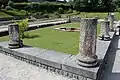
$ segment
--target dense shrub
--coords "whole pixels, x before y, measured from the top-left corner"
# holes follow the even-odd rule
[[[34,12],[38,11],[36,12],[43,11],[41,12],[45,11],[50,13],[51,11],[51,13],[57,11],[60,7],[65,10],[69,10],[67,9],[71,8],[71,5],[67,3],[62,3],[48,2],[42,2],[40,3],[14,3],[14,8],[21,10],[21,9],[33,12]]]
[[[58,13],[63,14],[64,14],[64,12],[63,8],[60,7],[58,10]]]
[[[45,17],[44,16],[43,12],[35,12],[37,13],[33,13],[32,16],[38,19]],[[45,16],[46,18],[46,15]]]
[[[8,3],[8,6],[13,7],[13,3],[14,5],[13,1],[10,0]]]
[[[69,8],[70,9],[66,12],[69,13],[73,13],[73,10]]]
[[[117,10],[120,14],[120,8],[119,8]]]
[[[14,23],[18,24],[19,28],[19,35],[22,40],[25,36],[25,32],[24,34],[25,31],[28,27],[28,18],[21,21],[17,22]]]
[[[53,13],[55,14],[57,18],[61,18],[61,15],[57,12]]]
[[[43,17],[45,18],[49,18],[49,15],[48,14],[44,14]]]
[[[25,10],[21,10],[20,12],[26,14],[27,12]]]
[[[8,10],[12,10],[14,9],[10,6],[6,6],[5,9]]]
[[[26,12],[22,10],[23,11],[13,10],[4,10],[4,12],[10,15],[15,16],[22,16],[26,15]]]

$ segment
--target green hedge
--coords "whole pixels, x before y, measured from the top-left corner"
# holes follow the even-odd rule
[[[21,11],[15,10],[1,10],[4,12],[10,15],[15,16],[22,16],[26,15],[26,11],[22,10]]]
[[[52,12],[57,11],[60,7],[64,9],[64,10],[68,10],[68,9],[73,7],[69,4],[67,3],[62,3],[48,2],[43,2],[39,3],[14,3],[13,8],[21,10],[22,9],[23,10],[32,11],[36,11],[34,12],[39,11],[48,12]]]

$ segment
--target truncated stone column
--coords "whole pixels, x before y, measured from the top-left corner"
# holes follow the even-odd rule
[[[80,65],[86,67],[92,67],[97,65],[97,61],[96,50],[96,46],[97,32],[97,19],[93,18],[83,18],[82,20],[81,18],[80,31],[80,38],[79,51],[80,53],[76,55],[76,62]]]
[[[20,40],[19,35],[19,28],[17,24],[11,24],[8,26],[9,36],[10,40],[9,41],[9,48],[13,49],[18,48],[19,48],[19,44]]]
[[[105,21],[104,26],[105,24],[105,29],[104,36],[104,40],[110,40],[110,33],[109,35],[110,27],[109,26],[110,22],[109,21]]]
[[[115,28],[116,31],[116,34],[117,36],[120,35],[120,22],[119,20],[116,26],[116,30]]]
[[[109,21],[107,20],[103,21],[101,21],[100,33],[99,38],[101,40],[110,40],[109,30],[110,31],[109,25]]]
[[[114,31],[114,26],[113,28],[114,20],[114,13],[109,13],[108,18],[108,19],[110,22],[110,31]]]

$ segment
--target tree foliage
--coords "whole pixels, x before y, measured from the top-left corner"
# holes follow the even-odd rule
[[[80,10],[81,6],[83,8],[84,6],[85,9],[92,10],[109,10],[113,11],[114,8],[115,10],[116,4],[114,3],[119,1],[118,5],[119,4],[120,6],[120,0],[74,0],[74,5],[73,5],[76,10]]]
[[[0,9],[2,6],[2,4],[4,9],[7,5],[9,1],[10,0],[0,0]]]

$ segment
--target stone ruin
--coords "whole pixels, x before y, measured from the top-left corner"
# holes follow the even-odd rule
[[[96,51],[96,46],[98,49],[101,47],[97,45],[97,41],[98,41],[98,43],[106,44],[108,46],[110,45],[111,35],[108,33],[113,30],[109,30],[111,29],[114,29],[114,26],[110,28],[110,26],[109,28],[110,22],[109,20],[104,20],[100,22],[101,26],[100,34],[99,36],[100,40],[97,40],[97,23],[98,20],[95,18],[81,18],[80,23],[81,23],[80,32],[81,36],[80,34],[79,51],[80,53],[74,56],[74,60],[73,58],[69,58],[67,62],[66,60],[66,63],[63,63],[57,62],[57,60],[55,62],[51,62],[53,61],[53,59],[58,59],[60,57],[62,56],[58,55],[60,56],[55,55],[58,57],[58,58],[53,58],[51,56],[52,60],[52,61],[49,61],[49,57],[46,61],[46,59],[43,60],[43,57],[46,55],[42,55],[42,57],[35,59],[39,56],[34,56],[34,54],[30,54],[27,52],[26,54],[21,52],[20,51],[22,50],[18,50],[19,52],[13,50],[15,52],[11,53],[12,50],[11,50],[6,49],[2,48],[5,53],[5,54],[9,54],[13,55],[18,59],[31,63],[38,66],[41,65],[46,69],[52,69],[51,71],[67,76],[71,77],[69,78],[73,77],[77,80],[85,79],[86,80],[99,80],[100,76],[102,76],[100,72],[101,72],[102,68],[105,68],[97,65],[99,65],[99,64],[100,53],[98,56],[99,49],[97,53]],[[20,48],[20,44],[21,44],[19,36],[19,30],[18,25],[14,24],[10,25],[9,26],[9,33],[10,39],[9,44],[8,44],[10,49],[12,48],[13,49]],[[103,48],[102,47],[102,51],[104,51],[104,55],[103,53],[101,54],[103,58],[103,63],[100,63],[104,65],[105,64],[104,59],[105,55],[107,50],[103,50]],[[61,66],[56,68],[54,65]],[[106,48],[107,49],[109,48],[105,46],[104,46],[102,46]],[[70,30],[75,30],[72,28],[70,28]],[[105,43],[105,42],[107,39],[108,43]],[[43,62],[39,61],[42,60]],[[118,30],[119,32],[120,30],[120,29]],[[34,49],[33,47],[32,51]],[[53,53],[52,51],[51,55]],[[120,26],[119,24],[118,27]],[[112,21],[111,22],[112,23],[113,23]],[[64,27],[63,29],[65,29]],[[104,39],[105,41],[103,41]],[[98,44],[100,45],[102,44]],[[39,55],[41,55],[40,53]],[[114,24],[111,24],[112,25]],[[101,50],[100,51],[101,53]],[[33,57],[35,58],[32,58]],[[44,63],[45,62],[47,63]]]

